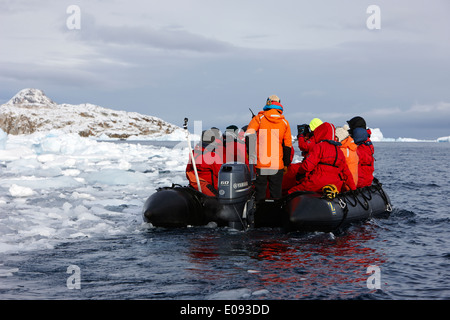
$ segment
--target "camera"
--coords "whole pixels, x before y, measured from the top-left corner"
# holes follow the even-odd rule
[[[311,132],[310,128],[308,124],[303,124],[301,125],[297,125],[298,135],[306,135],[311,133]]]

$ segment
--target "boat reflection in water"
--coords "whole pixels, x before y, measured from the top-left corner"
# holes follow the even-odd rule
[[[370,245],[377,239],[377,228],[371,221],[367,223],[353,226],[340,235],[329,233],[286,233],[276,229],[251,230],[246,232],[235,232],[225,229],[202,229],[198,235],[189,241],[189,249],[187,255],[190,263],[189,272],[197,281],[208,282],[207,290],[213,299],[221,289],[217,283],[227,283],[227,298],[272,299],[356,299],[375,292],[367,288],[367,279],[371,276],[367,272],[367,268],[374,265],[381,268],[385,261],[383,251]],[[228,289],[232,283],[235,291]]]

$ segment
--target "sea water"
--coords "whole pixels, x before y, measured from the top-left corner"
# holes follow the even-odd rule
[[[450,299],[449,258],[450,170],[448,159],[450,143],[375,143],[376,174],[395,207],[389,217],[355,224],[344,230],[334,233],[301,233],[268,228],[242,232],[212,225],[174,229],[156,228],[143,222],[141,209],[145,201],[158,187],[169,186],[173,183],[186,184],[184,169],[189,151],[176,143],[154,144],[143,142],[99,142],[73,136],[57,135],[38,135],[27,137],[9,137],[5,150],[0,150],[0,299],[90,299],[227,300],[232,299],[261,300],[360,299],[388,300],[419,299]],[[300,160],[298,149],[294,161]]]

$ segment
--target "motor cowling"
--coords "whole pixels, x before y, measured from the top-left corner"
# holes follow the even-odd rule
[[[247,203],[250,198],[252,190],[250,170],[246,164],[238,162],[223,164],[219,172],[218,183],[218,197],[219,201],[222,205],[222,209],[219,214],[219,218],[230,226],[238,229],[245,228],[245,223]]]
[[[221,201],[233,203],[242,201],[243,198],[247,199],[250,192],[251,188],[250,172],[248,166],[243,163],[236,162],[232,163],[227,163],[222,165],[219,172],[218,183],[218,197]]]

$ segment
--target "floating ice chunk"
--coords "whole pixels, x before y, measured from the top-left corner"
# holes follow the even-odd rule
[[[13,276],[13,273],[16,273],[20,270],[17,268],[8,268],[3,266],[5,265],[1,264],[0,267],[0,277],[6,277]],[[0,251],[1,253],[1,249]]]
[[[269,294],[269,290],[265,289],[260,289],[262,290],[259,290],[252,292],[252,296],[259,296]]]
[[[167,166],[174,167],[172,166],[176,166],[178,165],[178,161],[174,160],[169,160],[165,162]]]
[[[78,220],[88,220],[97,221],[102,219],[98,217],[93,214],[92,214],[87,211],[83,211],[82,213],[78,215]]]
[[[131,168],[131,164],[129,162],[122,159],[121,159],[119,163],[119,164],[118,168],[122,170],[126,170],[125,171],[130,169]]]
[[[241,289],[227,290],[221,291],[213,294],[208,297],[208,299],[213,300],[230,300],[245,299],[251,296],[251,290],[246,288],[239,288]]]
[[[71,234],[70,233],[69,238],[82,238],[89,237],[89,236],[81,232],[76,232],[78,233]]]
[[[60,219],[64,218],[59,214],[54,212],[50,212],[46,215],[50,218],[55,219]]]
[[[0,149],[0,160],[9,161],[20,159],[20,158],[34,155],[34,154],[29,148],[20,146],[22,147],[13,148],[4,150]]]
[[[73,212],[77,215],[81,215],[89,211],[88,210],[85,206],[81,205],[79,205],[77,206],[73,209]]]
[[[28,158],[26,159],[20,159],[14,160],[8,163],[7,167],[10,172],[22,175],[32,175],[36,172],[37,172],[40,167],[41,164],[34,158]]]
[[[64,213],[68,214],[71,208],[72,208],[72,204],[68,203],[70,202],[65,202],[62,206]]]
[[[67,169],[61,172],[64,176],[71,176],[73,177],[78,176],[81,172],[80,170],[76,169]]]
[[[258,273],[261,271],[255,270],[247,270],[248,273]]]
[[[76,159],[70,158],[68,159],[64,162],[64,166],[67,167],[75,167],[76,163],[77,163]]]
[[[9,193],[14,197],[26,197],[34,195],[36,193],[30,188],[21,186],[14,184],[9,188]]]
[[[76,155],[86,153],[98,152],[98,143],[95,141],[81,137],[77,134],[62,134],[58,132],[53,132],[55,133],[50,133],[43,137],[37,137],[37,143],[33,144],[32,146],[37,154],[57,154]]]
[[[43,163],[55,161],[56,156],[53,154],[46,154],[42,155],[39,155],[37,158],[38,161]]]
[[[108,185],[129,185],[139,183],[144,183],[148,182],[149,178],[145,174],[138,172],[131,172],[125,171],[118,169],[106,169],[98,172],[87,174],[85,178],[86,181],[91,184],[98,183]]]
[[[33,177],[35,176],[28,177],[20,177],[13,179],[6,179],[1,181],[2,184],[7,184],[14,185],[18,185],[34,190],[56,189],[61,188],[73,188],[80,187],[82,184],[75,179],[71,177],[64,176],[52,177]]]
[[[85,193],[80,193],[76,191],[72,193],[71,197],[74,199],[82,199],[95,200],[95,196],[94,198],[92,195]]]
[[[36,225],[38,226],[34,226],[27,230],[19,230],[18,233],[24,236],[30,237],[39,236],[46,237],[48,238],[52,236],[56,233],[56,230],[52,228],[46,226],[40,225]]]
[[[157,187],[170,185],[175,182],[184,186],[187,182],[184,172],[188,157],[188,151],[186,147],[178,149],[137,144],[99,142],[74,135],[48,132],[29,135],[9,136],[5,150],[0,150],[0,194],[0,204],[3,211],[12,214],[0,216],[0,252],[16,252],[40,249],[52,249],[58,242],[81,237],[93,237],[141,232],[143,228],[153,228],[150,223],[136,224],[136,212],[140,211],[145,200]],[[251,290],[227,292],[234,299],[243,296],[251,297]],[[218,294],[227,295],[226,291]]]

